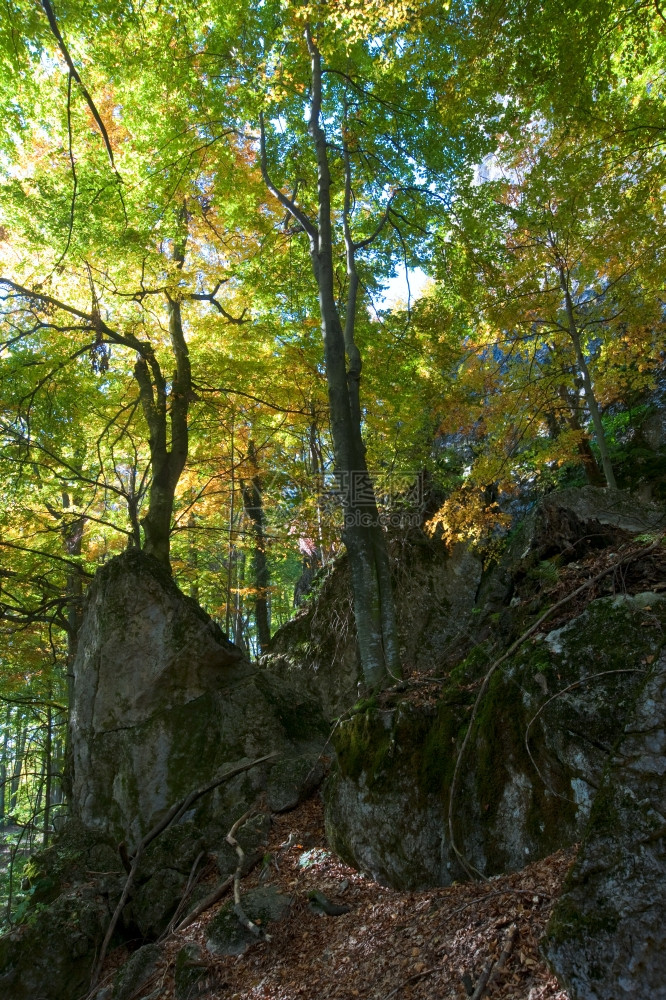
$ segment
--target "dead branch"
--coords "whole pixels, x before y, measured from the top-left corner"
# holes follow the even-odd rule
[[[275,758],[278,754],[272,753],[231,769],[205,786],[189,794],[180,802],[175,804],[167,813],[141,840],[131,861],[131,865],[122,894],[113,914],[98,956],[91,979],[91,992],[97,983],[107,953],[108,947],[119,918],[128,900],[140,861],[145,848],[173,823],[179,819],[196,801],[229,779],[247,771],[262,763]]]
[[[643,558],[662,545],[664,537],[663,533],[652,544],[638,552],[634,552],[624,557],[620,556],[610,565],[550,607],[520,636],[516,639],[502,656],[493,662],[485,675],[473,706],[466,733],[456,760],[449,794],[448,823],[450,846],[460,864],[469,877],[487,881],[486,877],[469,862],[457,846],[453,823],[454,808],[462,762],[473,733],[474,725],[481,703],[487,691],[490,681],[498,668],[512,656],[527,639],[531,637],[552,614],[581,594],[595,585],[606,576],[614,572],[621,566]]]
[[[242,848],[234,836],[241,825],[257,812],[256,808],[251,808],[236,821],[225,838],[227,843],[235,849],[238,857],[238,864],[233,879],[234,903],[234,911],[242,926],[259,939],[270,941],[271,937],[266,933],[264,929],[252,921],[247,915],[242,907],[240,889],[240,883],[245,854]]]
[[[206,897],[176,926],[172,929],[171,934],[177,933],[187,928],[205,912],[219,901],[234,883],[238,869],[236,873],[226,879],[210,894]],[[247,812],[236,821],[229,832],[226,839],[230,836],[234,836],[239,826],[253,814],[256,810],[252,809]],[[260,859],[258,857],[248,869],[252,870]]]
[[[501,971],[509,957],[513,948],[518,932],[518,928],[516,924],[512,924],[509,929],[505,938],[502,950],[497,961],[491,961],[482,974],[471,996],[471,1000],[480,1000],[484,993],[498,978]]]
[[[186,904],[194,884],[196,872],[200,862],[205,853],[202,850],[197,856],[191,868],[187,883],[177,907],[166,929],[158,940],[162,941],[171,936],[173,933],[176,922],[180,916]]]
[[[203,900],[173,929],[172,933],[175,934],[187,928],[193,923],[205,912],[218,902],[233,884],[234,876],[230,876]]]
[[[385,996],[384,1000],[391,1000],[391,998],[397,995],[404,987],[413,982],[417,981],[437,972],[447,970],[449,966],[445,965],[441,965],[424,970],[411,976],[401,983],[388,994]]]
[[[525,890],[514,888],[487,892],[484,895],[472,898],[463,904],[451,910],[447,910],[446,917],[448,919],[457,914],[472,906],[484,903],[487,899],[500,896],[515,895],[524,895],[532,897],[537,896],[541,899],[553,898],[542,890],[531,889]],[[439,909],[444,903],[439,902],[434,905]]]

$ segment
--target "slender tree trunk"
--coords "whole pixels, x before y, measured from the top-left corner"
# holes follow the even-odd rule
[[[576,323],[573,305],[567,276],[563,267],[560,267],[560,284],[565,297],[565,303],[569,332],[574,348],[586,402],[589,409],[601,458],[601,463],[607,486],[611,488],[616,488],[616,481],[610,457],[600,411],[595,395],[589,370],[582,348],[579,330]]]
[[[31,836],[31,845],[34,840],[35,834],[38,828],[38,819],[39,815],[42,810],[42,803],[44,796],[46,786],[48,769],[46,755],[42,753],[40,772],[34,804],[32,810],[30,838]]]
[[[314,574],[319,565],[325,566],[327,561],[323,531],[322,507],[323,503],[323,474],[324,468],[314,405],[311,406],[311,422],[309,428],[309,448],[311,469],[317,497],[317,522],[318,552],[309,558],[309,567]]]
[[[0,757],[0,828],[4,826],[6,814],[8,771],[7,767],[8,759],[9,730],[11,718],[11,706],[7,705],[6,710],[5,723],[3,735],[2,749]]]
[[[10,788],[10,799],[9,812],[13,815],[17,807],[17,802],[19,789],[27,738],[27,726],[22,719],[17,730],[15,744],[16,750]]]
[[[47,706],[46,734],[44,752],[44,803],[42,835],[42,843],[44,848],[48,845],[50,821],[50,815],[52,791],[53,759],[53,743],[52,736],[53,716],[51,707]]]
[[[560,384],[558,393],[565,407],[565,418],[568,425],[571,429],[582,434],[577,446],[587,481],[591,486],[605,486],[605,478],[592,450],[589,439],[582,428],[577,403],[565,386]]]
[[[67,603],[67,675],[69,699],[69,704],[72,704],[73,688],[73,665],[77,650],[78,642],[78,635],[82,619],[83,609],[84,577],[81,568],[73,566],[68,570],[66,583]],[[80,516],[70,522],[66,521],[62,529],[62,535],[66,552],[71,557],[81,556],[85,519]],[[62,501],[64,512],[70,508],[70,500],[67,493],[63,493]]]
[[[318,166],[318,227],[311,235],[311,254],[314,273],[318,288],[324,347],[331,426],[337,470],[340,476],[345,519],[344,540],[349,558],[357,633],[364,680],[370,688],[378,688],[388,677],[400,677],[400,663],[388,556],[371,479],[368,472],[362,438],[359,394],[361,359],[353,337],[354,333],[358,282],[354,262],[354,249],[349,237],[346,206],[345,222],[349,287],[345,327],[343,331],[335,295],[330,171],[327,140],[321,122],[322,79],[320,53],[307,30],[312,72],[312,97],[309,124]]]
[[[229,524],[227,544],[227,577],[225,630],[228,637],[231,633],[232,607],[231,603],[232,585],[232,579],[234,552],[235,487],[235,415],[232,410],[230,441],[231,464],[230,479],[230,488]]]
[[[188,457],[189,439],[188,419],[189,405],[193,396],[190,359],[183,329],[181,302],[178,297],[167,293],[167,307],[171,347],[176,366],[171,382],[170,392],[152,348],[143,344],[143,352],[135,364],[134,374],[139,386],[142,409],[148,425],[152,473],[147,514],[141,521],[144,531],[144,550],[169,568],[170,534],[176,488]],[[180,270],[184,264],[186,231],[183,240],[174,247],[174,258]],[[185,227],[187,223],[186,206],[182,206],[182,219]]]
[[[259,474],[255,445],[250,439],[248,450],[248,456],[253,474],[250,484],[241,481],[241,485],[245,512],[251,522],[254,536],[254,545],[252,561],[253,585],[255,592],[254,604],[257,638],[260,653],[265,653],[270,641],[270,626],[268,600],[270,577],[266,551],[262,480]]]
[[[189,538],[189,560],[190,566],[193,572],[193,578],[190,587],[190,595],[198,604],[200,599],[199,586],[199,568],[198,549],[197,545],[198,541],[195,531],[197,518],[195,514],[191,514],[188,521],[188,527],[191,531]]]
[[[245,571],[246,561],[245,552],[237,553],[236,564],[236,581],[235,598],[233,620],[233,640],[235,645],[245,652],[246,648],[243,609],[242,591],[245,584]]]
[[[400,677],[400,661],[388,556],[372,482],[368,472],[362,438],[358,389],[360,378],[360,357],[353,339],[358,282],[353,264],[355,251],[371,244],[387,220],[388,212],[372,236],[355,245],[349,231],[351,177],[348,161],[346,167],[344,221],[348,269],[348,302],[343,330],[335,293],[334,252],[330,172],[327,141],[322,122],[322,74],[321,57],[308,25],[306,39],[311,59],[311,100],[308,127],[313,142],[318,174],[318,211],[316,224],[271,181],[267,160],[264,122],[261,116],[260,157],[262,175],[268,188],[309,236],[312,264],[318,292],[324,347],[331,430],[345,518],[344,539],[350,566],[355,618],[363,677],[368,688],[378,688],[390,677]]]

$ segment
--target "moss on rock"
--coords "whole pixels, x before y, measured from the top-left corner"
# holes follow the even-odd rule
[[[647,664],[663,647],[666,601],[640,595],[634,598],[603,598],[593,602],[573,623],[527,643],[494,674],[476,716],[460,774],[460,784],[453,812],[457,841],[474,865],[489,875],[515,869],[572,843],[580,836],[604,768],[630,713]],[[453,672],[435,707],[402,702],[389,709],[369,706],[342,723],[333,735],[338,765],[326,789],[327,829],[333,845],[346,860],[397,886],[424,884],[442,882],[461,876],[448,847],[448,810],[452,776],[478,682],[488,668],[488,654],[483,649],[468,657]],[[404,846],[407,842],[422,854],[419,862],[409,866]]]

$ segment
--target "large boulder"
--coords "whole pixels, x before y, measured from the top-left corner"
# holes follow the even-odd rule
[[[589,486],[573,488],[549,494],[536,508],[534,520],[536,538],[541,537],[544,545],[555,546],[565,537],[569,545],[574,546],[584,540],[603,545],[615,529],[630,534],[655,532],[666,526],[666,517],[662,506],[639,500],[635,495],[623,490]],[[597,526],[597,534],[590,533],[590,526]]]
[[[223,840],[230,827],[262,796],[268,810],[291,808],[321,780],[320,754],[329,728],[317,705],[285,682],[252,667],[194,602],[184,596],[158,562],[134,551],[114,559],[98,573],[89,591],[74,667],[74,688],[70,727],[70,818],[56,845],[30,862],[36,876],[21,925],[0,939],[0,993],[15,1000],[76,1000],[87,991],[91,970],[128,877],[121,861],[179,802],[231,770],[272,753],[276,757],[264,766],[246,770],[202,797],[148,845],[141,858],[129,898],[117,926],[115,939],[153,940],[163,932],[179,906],[183,916],[197,901],[183,898],[190,874],[205,855],[216,861],[221,881],[237,868],[237,855]],[[238,831],[237,838],[249,860],[265,849],[267,822],[265,815],[250,819]],[[119,985],[120,994],[137,977],[133,966]]]
[[[549,922],[545,946],[548,959],[573,1000],[631,1000],[646,997],[662,1000],[666,997],[666,923],[664,919],[664,898],[666,877],[666,655],[661,655],[640,691],[635,710],[602,781],[579,855]],[[655,606],[644,609],[646,621],[654,617]]]
[[[474,610],[483,567],[481,556],[462,544],[455,545],[450,551],[441,539],[428,537],[422,529],[412,529],[400,538],[389,538],[401,659],[406,671],[427,671],[437,664],[454,662],[474,641],[476,624]],[[269,652],[262,662],[265,669],[306,691],[320,704],[328,717],[332,719],[349,710],[359,698],[360,664],[356,639],[347,559],[343,557],[324,576],[314,599],[274,636]]]
[[[519,868],[579,839],[590,814],[591,804],[614,746],[630,716],[647,664],[660,654],[665,645],[666,601],[656,594],[599,598],[566,625],[527,642],[494,674],[476,718],[464,760],[453,812],[456,841],[471,865],[488,876]],[[383,699],[378,705],[368,704],[337,728],[334,738],[338,762],[326,788],[326,828],[331,846],[345,860],[383,882],[401,889],[448,883],[465,875],[454,856],[448,833],[448,805],[453,771],[479,681],[493,661],[479,648],[451,674],[437,702]]]
[[[83,831],[70,829],[70,838],[66,848],[51,847],[30,859],[31,885],[26,901],[22,922],[0,938],[0,996],[17,1000],[78,1000],[87,993],[95,957],[102,943],[114,909],[121,895],[126,876],[117,852],[110,847],[96,842]]]
[[[74,689],[70,728],[72,763],[71,814],[85,827],[117,842],[126,841],[130,851],[171,806],[215,779],[223,770],[273,752],[279,756],[274,768],[261,767],[245,773],[199,801],[189,819],[201,826],[213,817],[218,825],[233,822],[264,789],[272,808],[292,807],[317,771],[316,759],[328,733],[317,705],[264,670],[258,673],[195,602],[183,595],[159,563],[141,553],[132,551],[114,559],[98,573],[89,591],[74,667]]]

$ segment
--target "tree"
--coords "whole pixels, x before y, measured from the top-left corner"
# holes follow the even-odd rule
[[[627,171],[627,160],[618,168],[614,150],[592,144],[584,149],[548,124],[534,123],[522,143],[509,144],[495,162],[495,169],[505,177],[469,188],[456,203],[457,226],[446,234],[443,249],[448,275],[446,281],[464,301],[471,302],[468,370],[478,369],[478,379],[492,386],[485,399],[496,397],[483,417],[487,428],[491,426],[494,409],[515,432],[520,424],[510,406],[512,401],[536,431],[563,409],[571,434],[558,442],[558,446],[575,444],[593,478],[596,464],[585,443],[579,405],[584,404],[598,448],[606,486],[616,485],[603,418],[603,406],[649,386],[658,360],[661,270],[654,264],[662,259],[666,233],[651,182],[640,182]],[[514,449],[523,437],[514,434]]]
[[[294,238],[307,237],[321,320],[333,446],[345,517],[344,540],[350,564],[356,626],[364,678],[371,689],[401,674],[388,554],[367,462],[362,430],[369,418],[361,394],[362,357],[356,340],[361,291],[371,289],[403,259],[407,265],[418,261],[429,240],[428,215],[433,220],[445,205],[446,175],[461,150],[452,130],[461,114],[446,105],[452,121],[446,123],[438,102],[445,100],[435,81],[435,48],[441,60],[441,52],[423,33],[421,24],[411,26],[407,8],[397,4],[383,10],[374,4],[365,10],[362,27],[354,6],[339,4],[325,22],[317,5],[292,12],[271,45],[266,43],[267,85],[259,119],[259,151],[261,170],[266,187],[284,210]],[[478,141],[469,122],[466,137],[472,150]]]

